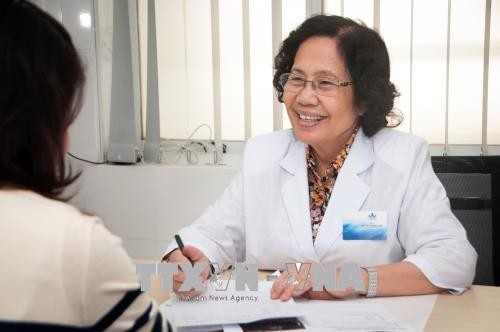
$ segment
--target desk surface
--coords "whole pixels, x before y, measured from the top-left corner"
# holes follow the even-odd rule
[[[455,296],[450,294],[440,294],[437,299],[436,303],[427,323],[425,331],[500,331],[500,287],[482,286],[472,286],[472,288],[459,296]]]
[[[433,310],[426,325],[425,331],[433,332],[438,331],[500,331],[500,325],[499,321],[500,313],[500,287],[480,286],[475,285],[469,290],[459,296],[453,295],[447,293],[439,294]],[[168,298],[168,294],[162,290],[162,279],[152,275],[150,295],[161,304]]]

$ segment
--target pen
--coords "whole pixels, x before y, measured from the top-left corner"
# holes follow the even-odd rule
[[[175,236],[174,237],[179,249],[181,252],[182,253],[184,248],[184,244],[180,236],[181,235],[175,234]],[[215,273],[215,270],[211,263],[209,263],[209,268],[210,266],[209,273],[210,271],[209,276],[210,276]],[[191,259],[188,257],[187,257],[191,263],[192,263]]]
[[[176,234],[174,237],[179,249],[182,253],[184,249],[184,245],[182,240],[180,236],[181,235]]]

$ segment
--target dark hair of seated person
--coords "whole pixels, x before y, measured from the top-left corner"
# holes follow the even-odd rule
[[[280,83],[280,76],[291,71],[298,48],[306,40],[312,37],[329,37],[335,40],[340,53],[353,82],[354,96],[354,104],[363,112],[359,120],[360,125],[367,136],[372,136],[384,127],[395,127],[402,122],[402,113],[393,109],[394,99],[400,95],[395,86],[390,80],[390,62],[388,52],[384,41],[376,31],[348,18],[337,16],[315,15],[305,21],[291,33],[283,42],[279,51],[274,60],[275,73],[273,81],[279,102],[283,102],[283,89]]]
[[[76,117],[80,109],[85,78],[81,61],[69,34],[62,25],[49,15],[27,1],[15,1],[3,0],[0,4],[0,188],[17,188],[31,190],[50,198],[58,198],[65,187],[77,178],[65,164],[65,145],[68,127]]]

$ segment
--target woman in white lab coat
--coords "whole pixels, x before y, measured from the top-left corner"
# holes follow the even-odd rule
[[[452,213],[444,189],[432,169],[427,145],[421,138],[384,127],[397,125],[401,120],[393,111],[393,100],[399,94],[390,80],[389,58],[385,44],[377,32],[346,18],[320,15],[308,19],[288,36],[275,59],[274,86],[280,101],[284,102],[293,129],[256,137],[248,141],[241,170],[221,196],[194,224],[178,231],[187,246],[182,253],[173,242],[166,250],[168,262],[202,262],[233,263],[239,261],[258,264],[261,269],[284,269],[285,263],[297,262],[320,263],[355,263],[359,266],[365,289],[356,293],[371,296],[390,296],[435,293],[446,289],[459,294],[471,285],[474,276],[477,254],[468,241],[464,229]],[[273,288],[271,296],[285,300],[292,296],[330,299],[353,295],[353,291],[313,291],[309,279],[304,290],[295,290],[292,283],[283,283],[288,275],[284,272]],[[177,286],[184,280],[181,272],[174,280]]]

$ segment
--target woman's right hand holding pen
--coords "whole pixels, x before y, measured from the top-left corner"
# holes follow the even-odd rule
[[[211,274],[210,263],[209,259],[204,255],[202,251],[195,247],[189,245],[184,247],[182,251],[178,248],[171,252],[168,256],[167,262],[180,264],[187,263],[193,265],[197,263],[206,263],[207,265],[203,270],[199,277],[201,282],[204,284]],[[186,278],[185,273],[179,265],[178,271],[173,277],[173,286],[174,292],[178,295],[191,297],[196,296],[202,293],[202,292],[193,288],[188,291],[179,291]]]

